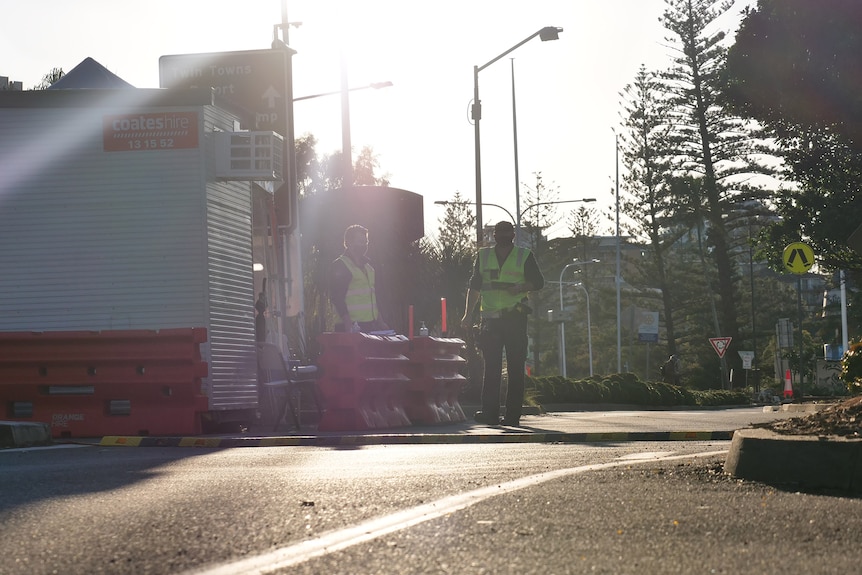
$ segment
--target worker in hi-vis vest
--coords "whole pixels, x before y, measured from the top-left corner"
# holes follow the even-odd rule
[[[495,246],[480,249],[476,258],[466,297],[466,311],[460,323],[465,330],[472,329],[474,307],[480,299],[481,330],[478,339],[478,347],[483,352],[484,372],[481,401],[482,409],[475,414],[476,422],[497,426],[500,422],[500,410],[503,349],[506,353],[508,382],[503,425],[519,426],[524,393],[524,373],[528,347],[527,332],[527,318],[531,310],[527,304],[528,293],[542,288],[545,281],[534,255],[529,249],[514,245],[515,231],[511,222],[501,220],[494,228]]]
[[[330,271],[330,300],[341,321],[335,325],[335,331],[381,331],[389,329],[380,315],[377,300],[375,280],[375,271],[366,255],[369,242],[367,229],[359,225],[350,225],[344,233],[344,253],[333,262]]]

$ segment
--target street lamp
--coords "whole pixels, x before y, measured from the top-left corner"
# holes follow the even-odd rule
[[[544,27],[481,66],[474,66],[474,95],[471,116],[474,123],[476,195],[475,201],[477,220],[477,247],[481,246],[483,234],[481,178],[480,130],[481,108],[481,102],[479,96],[479,86],[478,82],[479,72],[531,40],[538,36],[543,41],[557,40],[563,29],[558,27]]]
[[[392,82],[388,81],[380,82],[371,83],[367,85],[350,88],[346,91],[354,91],[366,89],[379,89],[393,86]],[[327,96],[343,94],[341,89],[337,91],[333,91],[297,97],[293,99],[294,102]]]
[[[516,238],[519,242],[521,238],[521,228],[520,223],[522,220],[524,215],[531,209],[539,206],[556,204],[580,202],[586,203],[595,202],[596,198],[585,198],[583,199],[567,200],[540,202],[528,205],[523,211],[519,212],[518,219],[516,226]],[[534,239],[535,238],[531,238],[531,246]]]
[[[560,310],[561,314],[560,327],[560,347],[561,369],[561,375],[564,379],[567,374],[566,364],[565,329],[563,291],[563,277],[567,269],[571,267],[584,265],[601,262],[597,258],[592,260],[583,262],[576,260],[564,267],[560,273],[559,286]],[[591,327],[590,306],[589,293],[581,281],[574,286],[581,288],[585,295],[586,302],[587,316],[588,351],[590,376],[593,376],[593,362],[591,338]]]
[[[531,209],[540,206],[544,205],[548,205],[570,203],[580,202],[585,203],[595,202],[597,200],[594,198],[582,198],[584,199],[563,200],[551,201],[539,202],[528,205],[526,208],[519,213],[519,220]]]
[[[476,205],[475,202],[457,202],[440,200],[433,203],[436,205]],[[515,218],[511,212],[507,209],[500,205],[494,203],[484,202],[483,205],[488,206],[492,206],[503,210],[515,224]]]
[[[492,206],[501,209],[509,216],[516,228],[516,238],[520,237],[519,223],[524,214],[529,210],[538,206],[544,205],[568,203],[581,202],[587,203],[596,201],[596,198],[587,198],[581,199],[540,202],[528,205],[523,211],[519,212],[517,220],[513,214],[507,209],[500,205],[488,202],[483,202],[482,205],[487,206]],[[441,200],[433,202],[437,205],[471,205],[478,206],[475,202],[469,202],[465,201],[457,202]],[[477,215],[480,212],[477,206]]]

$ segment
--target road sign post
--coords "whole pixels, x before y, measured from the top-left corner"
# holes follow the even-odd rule
[[[794,242],[785,247],[783,254],[783,260],[785,268],[789,271],[797,275],[797,301],[798,315],[799,360],[800,364],[798,373],[800,390],[800,398],[803,396],[804,390],[802,363],[803,354],[802,323],[803,318],[801,288],[801,275],[807,273],[809,269],[813,266],[815,260],[813,251],[811,247],[801,242]]]

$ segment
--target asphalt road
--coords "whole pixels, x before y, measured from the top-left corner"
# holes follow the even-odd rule
[[[758,573],[855,573],[862,557],[857,538],[862,529],[862,500],[830,494],[806,494],[730,479],[720,472],[728,441],[661,443],[386,445],[355,447],[264,447],[225,449],[90,447],[86,446],[0,451],[0,574],[179,573],[226,574],[241,573]]]

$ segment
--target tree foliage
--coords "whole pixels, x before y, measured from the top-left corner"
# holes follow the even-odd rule
[[[425,260],[425,274],[418,278],[416,286],[420,293],[427,294],[421,298],[424,306],[438,306],[440,297],[445,297],[447,301],[447,331],[451,333],[459,332],[458,324],[464,312],[465,294],[468,281],[472,273],[472,268],[476,252],[473,231],[475,227],[475,216],[472,212],[469,203],[457,192],[447,205],[444,216],[440,219],[436,237],[422,239],[420,243]]]
[[[656,285],[662,292],[662,303],[669,355],[677,353],[673,297],[674,290],[669,279],[668,255],[686,227],[672,224],[677,207],[668,184],[668,176],[673,168],[673,151],[668,148],[673,128],[666,121],[670,105],[662,82],[642,65],[633,83],[623,91],[623,114],[625,131],[620,135],[620,147],[628,170],[624,180],[624,188],[627,193],[626,199],[621,199],[622,209],[630,218],[629,233],[635,237],[644,238],[650,248],[650,261],[641,270],[648,285]]]
[[[752,125],[727,111],[719,101],[721,72],[726,52],[724,31],[714,31],[714,22],[733,6],[732,0],[666,0],[667,7],[660,21],[671,34],[666,40],[678,51],[670,68],[661,75],[670,105],[668,119],[671,129],[668,138],[669,148],[673,150],[675,186],[670,188],[678,207],[677,216],[689,217],[698,222],[704,222],[710,260],[715,267],[715,273],[711,275],[718,297],[716,335],[738,337],[736,310],[738,276],[731,249],[731,230],[728,225],[727,214],[743,208],[751,200],[763,197],[763,191],[746,182],[754,174],[768,175],[773,172],[758,160],[765,151],[758,143],[759,134]]]
[[[45,74],[42,78],[41,82],[37,85],[32,88],[35,90],[43,90],[49,88],[53,84],[63,77],[64,73],[62,68],[53,68],[52,70]]]
[[[741,112],[769,124],[781,136],[785,136],[785,128],[795,132],[800,128],[827,131],[838,135],[858,152],[862,150],[862,91],[858,88],[862,70],[862,4],[856,0],[759,0],[757,9],[748,9],[727,59],[726,97]]]
[[[354,163],[354,185],[389,186],[389,178],[388,174],[381,176],[376,175],[380,166],[379,159],[370,146],[364,146],[361,150]]]
[[[845,269],[855,273],[856,281],[862,280],[862,257],[848,248],[847,240],[859,225],[858,215],[862,209],[862,91],[858,88],[862,74],[862,5],[856,0],[826,0],[816,3],[803,0],[760,0],[756,10],[747,10],[734,45],[729,51],[724,78],[724,100],[734,109],[763,123],[780,144],[788,167],[791,184],[776,201],[781,220],[768,227],[764,235],[767,245],[764,253],[776,268],[780,267],[783,248],[790,242],[803,240],[811,244],[823,270]]]
[[[314,135],[307,133],[295,139],[295,149],[297,168],[296,178],[300,205],[315,194],[340,188],[342,184],[343,168],[341,151],[322,156],[317,153],[317,140]],[[329,305],[327,292],[329,261],[324,261],[320,249],[308,238],[314,234],[304,234],[301,242],[304,282],[304,295],[306,310],[306,332],[312,335],[312,339],[334,323]],[[354,181],[356,185],[388,185],[388,177],[377,177],[376,171],[379,167],[379,160],[369,145],[362,149],[356,160],[354,167]]]

